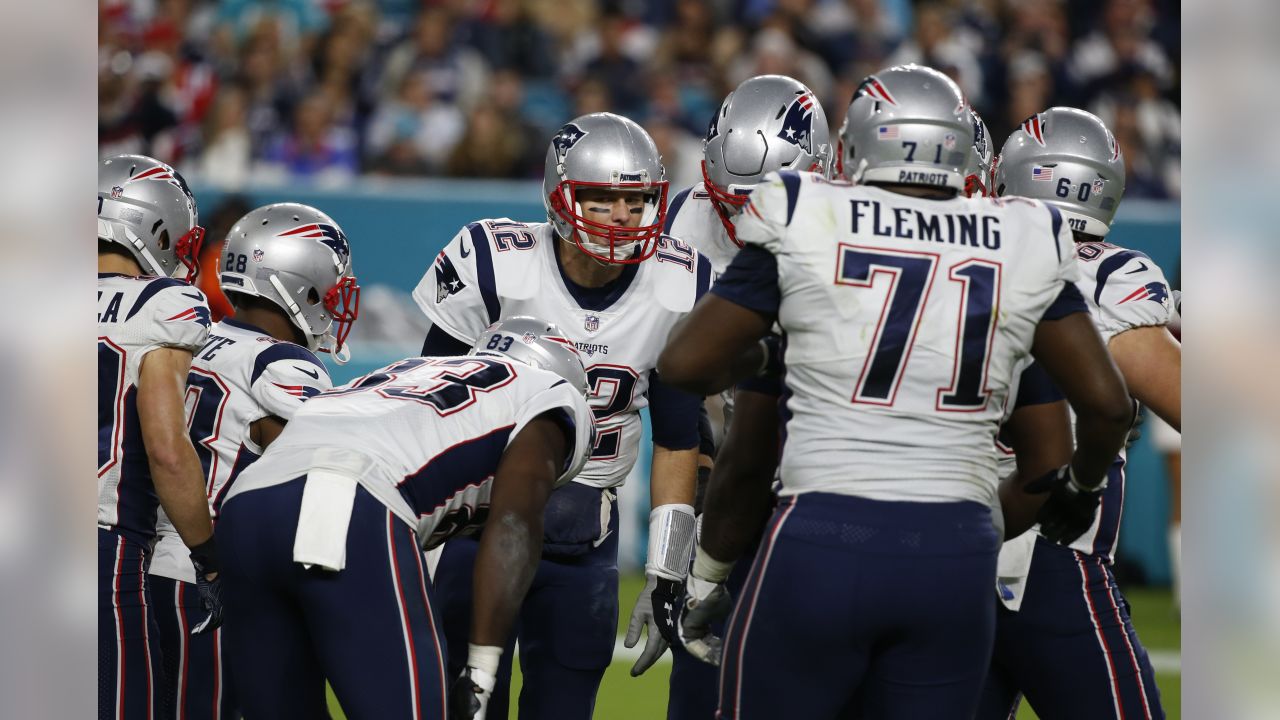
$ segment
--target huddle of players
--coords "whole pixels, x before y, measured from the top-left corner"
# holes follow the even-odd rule
[[[629,623],[628,647],[648,628],[637,675],[673,645],[670,717],[934,717],[1006,717],[1024,692],[1041,717],[1160,716],[1152,672],[1109,571],[1123,491],[1123,443],[1134,394],[1177,427],[1179,399],[1120,375],[1102,343],[1168,322],[1168,286],[1146,256],[1102,242],[1123,192],[1123,160],[1111,134],[1087,112],[1056,107],[1029,120],[1008,142],[994,170],[985,128],[951,81],[931,69],[905,65],[866,78],[850,106],[835,150],[821,106],[803,84],[781,76],[752,77],[728,96],[708,128],[701,183],[667,200],[666,174],[651,138],[630,120],[602,112],[574,119],[551,140],[543,185],[548,223],[491,219],[469,224],[440,253],[413,295],[433,323],[421,353],[334,389],[315,351],[341,355],[359,304],[348,239],[327,215],[297,203],[257,208],[233,227],[220,260],[220,282],[237,314],[212,326],[202,294],[171,276],[200,240],[193,198],[172,168],[138,155],[105,160],[99,175],[99,266],[99,320],[100,716],[325,717],[325,679],[350,717],[506,717],[513,643],[521,642],[521,717],[588,717],[612,651],[618,610],[616,491],[638,457],[641,408],[649,407],[654,436],[647,583]],[[1017,468],[997,490],[995,427],[1002,418]],[[724,392],[724,428],[699,427],[702,397]],[[429,583],[421,552],[448,541]],[[995,563],[1001,539],[994,525],[1005,526],[1016,550]],[[1075,455],[1064,395],[1077,414]],[[770,490],[781,457],[779,498]]]

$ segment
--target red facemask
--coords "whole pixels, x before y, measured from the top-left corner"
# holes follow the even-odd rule
[[[559,218],[574,228],[573,238],[576,245],[585,253],[598,260],[612,264],[635,264],[643,261],[654,253],[665,222],[669,183],[665,181],[651,183],[647,186],[641,183],[612,183],[563,180],[549,196],[549,204]],[[589,219],[577,212],[575,200],[576,193],[585,188],[600,188],[614,190],[640,189],[659,192],[658,213],[654,223],[633,228],[614,226]],[[583,242],[583,235],[589,236],[592,243],[605,246],[608,250],[602,253]],[[627,249],[633,244],[639,244],[632,250]]]
[[[342,348],[358,315],[360,289],[354,276],[345,276],[324,294],[323,305],[333,318],[334,325],[333,332],[335,343],[330,352],[337,352]]]
[[[175,247],[175,256],[187,270],[186,279],[188,283],[194,283],[199,274],[200,269],[199,262],[200,253],[203,243],[205,232],[203,227],[196,225],[180,238]]]

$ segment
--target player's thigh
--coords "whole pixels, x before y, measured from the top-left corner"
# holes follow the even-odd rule
[[[1065,720],[1078,717],[1164,717],[1149,657],[1132,626],[1125,602],[1103,560],[1044,543],[1037,546],[1021,610],[1009,625],[1016,629],[1009,642],[1002,642],[998,650],[1016,664],[1017,681],[1027,701],[1043,720]]]
[[[153,575],[150,579],[155,611],[161,633],[165,670],[165,704],[176,716],[185,720],[234,720],[238,715],[225,661],[221,628],[209,633],[192,635],[190,630],[205,618],[205,613],[196,585]]]
[[[99,664],[99,718],[151,718],[162,708],[163,662],[158,626],[152,611],[152,601],[146,575],[147,561],[143,548],[115,533],[98,529],[99,586],[98,590]]]
[[[299,587],[308,623],[324,672],[349,720],[399,717],[444,718],[447,678],[444,662],[445,644],[429,594],[425,562],[412,529],[362,489],[358,489],[347,541],[347,565],[341,572],[309,571]]]
[[[297,583],[304,570],[291,560],[295,524],[280,519],[298,516],[303,483],[295,481],[245,494],[224,505],[216,531],[224,562],[222,568],[224,616],[227,620],[221,631],[222,653],[240,706],[247,717],[311,718],[324,716],[326,705],[323,676],[297,594]]]
[[[722,717],[743,719],[785,717],[832,718],[846,704],[867,665],[867,653],[855,626],[860,569],[857,557],[845,548],[812,544],[793,533],[796,525],[806,522],[804,507],[796,514],[794,499],[781,505],[768,525],[764,540],[729,621],[719,681],[719,709]]]

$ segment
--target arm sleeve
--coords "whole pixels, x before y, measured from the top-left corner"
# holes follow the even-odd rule
[[[497,319],[499,310],[494,284],[493,268],[487,236],[479,223],[473,223],[459,232],[437,256],[412,293],[414,300],[434,325],[439,327],[455,339],[470,345],[489,324]]]
[[[325,368],[313,354],[299,346],[284,342],[271,345],[258,355],[251,377],[251,394],[262,411],[262,416],[274,416],[288,422],[306,400],[331,388],[332,382]]]
[[[1168,325],[1172,318],[1171,295],[1167,281],[1162,271],[1148,256],[1135,251],[1123,250],[1102,259],[1098,264],[1094,298],[1097,308],[1097,320],[1102,337],[1108,341],[1115,335],[1137,327]]]
[[[150,326],[149,341],[139,352],[140,357],[151,350],[162,347],[172,347],[194,352],[202,347],[206,341],[211,324],[210,313],[205,295],[197,289],[184,283],[159,279],[155,283],[171,283],[164,286],[147,301],[145,310],[154,319]]]
[[[653,443],[669,450],[684,450],[700,446],[700,437],[698,427],[702,403],[701,397],[664,384],[654,369],[649,376],[648,394]]]

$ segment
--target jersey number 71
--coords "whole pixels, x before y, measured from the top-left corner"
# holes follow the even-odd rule
[[[852,402],[886,406],[893,406],[933,283],[940,256],[935,253],[890,250],[843,244],[838,249],[836,284],[868,288],[874,285],[878,275],[888,276],[889,290],[852,397]],[[951,385],[937,390],[936,410],[954,412],[975,412],[985,409],[991,393],[985,386],[1000,292],[1002,266],[998,262],[969,258],[948,267],[948,278],[962,287]]]

